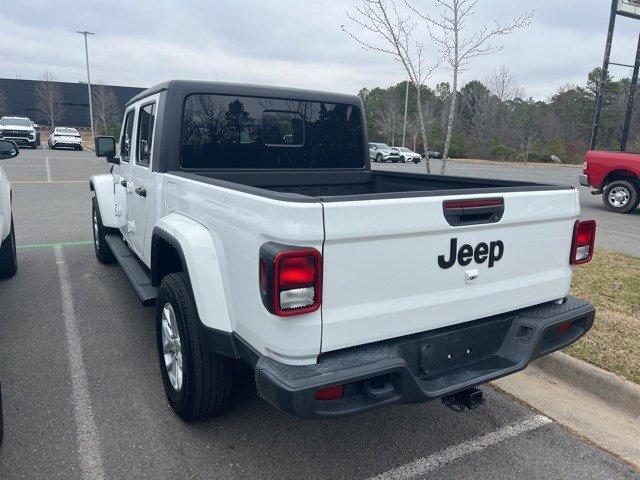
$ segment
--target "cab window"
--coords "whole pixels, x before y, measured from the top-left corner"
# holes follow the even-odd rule
[[[132,110],[127,113],[125,118],[121,140],[120,151],[120,158],[121,162],[129,163],[130,159],[132,146],[132,137],[133,131],[134,115],[135,111]]]
[[[138,122],[138,131],[137,140],[138,144],[137,159],[137,164],[142,166],[149,167],[152,153],[153,135],[155,120],[155,103],[151,103],[140,108]]]

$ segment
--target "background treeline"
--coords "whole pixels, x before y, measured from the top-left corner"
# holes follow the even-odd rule
[[[474,80],[463,86],[458,93],[458,103],[450,154],[452,158],[475,158],[514,161],[552,161],[552,156],[556,156],[564,163],[581,163],[585,152],[589,147],[596,101],[596,87],[600,77],[600,68],[589,73],[585,86],[569,85],[561,86],[554,95],[545,101],[528,98],[508,69],[503,67],[482,81]],[[395,86],[384,88],[362,89],[359,93],[365,105],[370,141],[379,141],[398,146],[402,144],[406,81]],[[598,149],[619,150],[631,81],[627,78],[613,80],[610,76],[605,85],[606,91]],[[433,88],[423,85],[424,115],[427,120],[429,150],[442,150],[445,140],[447,118],[452,92],[448,83],[440,83]],[[409,87],[408,118],[406,146],[423,153],[415,90]],[[635,106],[628,148],[629,151],[640,151],[640,128],[637,121],[640,110],[639,100]]]

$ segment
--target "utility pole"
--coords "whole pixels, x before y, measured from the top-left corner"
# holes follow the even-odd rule
[[[87,31],[77,31],[75,32],[84,36],[85,50],[86,63],[87,75],[88,95],[89,99],[89,111],[91,131],[92,138],[95,138],[92,102],[92,98],[91,85],[90,74],[89,61],[88,48],[87,35],[95,35],[95,33]]]
[[[409,89],[409,81],[406,81],[405,105],[404,116],[403,136],[402,145],[403,148],[407,146],[405,144],[406,140],[407,120],[408,115],[408,111]]]
[[[624,152],[627,150],[627,146],[633,113],[635,96],[638,84],[638,78],[640,70],[640,36],[639,34],[638,44],[632,78],[631,82],[626,115],[621,144],[621,151]]]

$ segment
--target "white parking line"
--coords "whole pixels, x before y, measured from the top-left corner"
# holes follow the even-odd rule
[[[421,458],[374,477],[370,480],[391,480],[412,479],[426,474],[464,456],[481,451],[496,444],[522,434],[552,423],[551,419],[540,414],[517,423],[505,426],[500,429],[475,438],[433,454],[427,457]]]
[[[65,335],[67,341],[71,382],[71,393],[77,427],[77,441],[80,464],[85,480],[102,480],[106,478],[99,447],[99,439],[91,401],[86,372],[84,367],[81,340],[77,324],[68,267],[60,246],[56,246],[54,250],[60,283]]]
[[[47,182],[51,182],[51,173],[49,161],[49,157],[45,157],[45,161],[46,175]]]

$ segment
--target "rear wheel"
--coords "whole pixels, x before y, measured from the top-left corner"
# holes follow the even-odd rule
[[[229,402],[235,373],[235,360],[203,348],[200,336],[200,322],[192,295],[187,275],[182,272],[165,276],[158,291],[156,307],[156,335],[158,356],[165,392],[170,405],[178,417],[187,422],[201,421],[221,412]]]
[[[8,278],[13,276],[17,271],[17,251],[15,239],[15,234],[13,220],[11,222],[10,233],[2,243],[0,247],[0,278]]]
[[[624,180],[617,180],[608,184],[603,191],[603,202],[605,207],[611,211],[621,213],[628,213],[634,210],[638,206],[639,202],[638,188],[636,184],[630,181]]]
[[[404,156],[402,156],[401,158],[400,156],[400,160],[402,163],[406,163],[406,160]]]
[[[383,162],[383,158],[381,154],[378,154],[376,157],[376,162]]]
[[[103,225],[96,197],[92,198],[92,227],[95,253],[97,258],[100,263],[107,264],[113,263],[115,259],[111,250],[107,244],[105,239],[106,235],[113,234],[117,230],[108,228]]]

